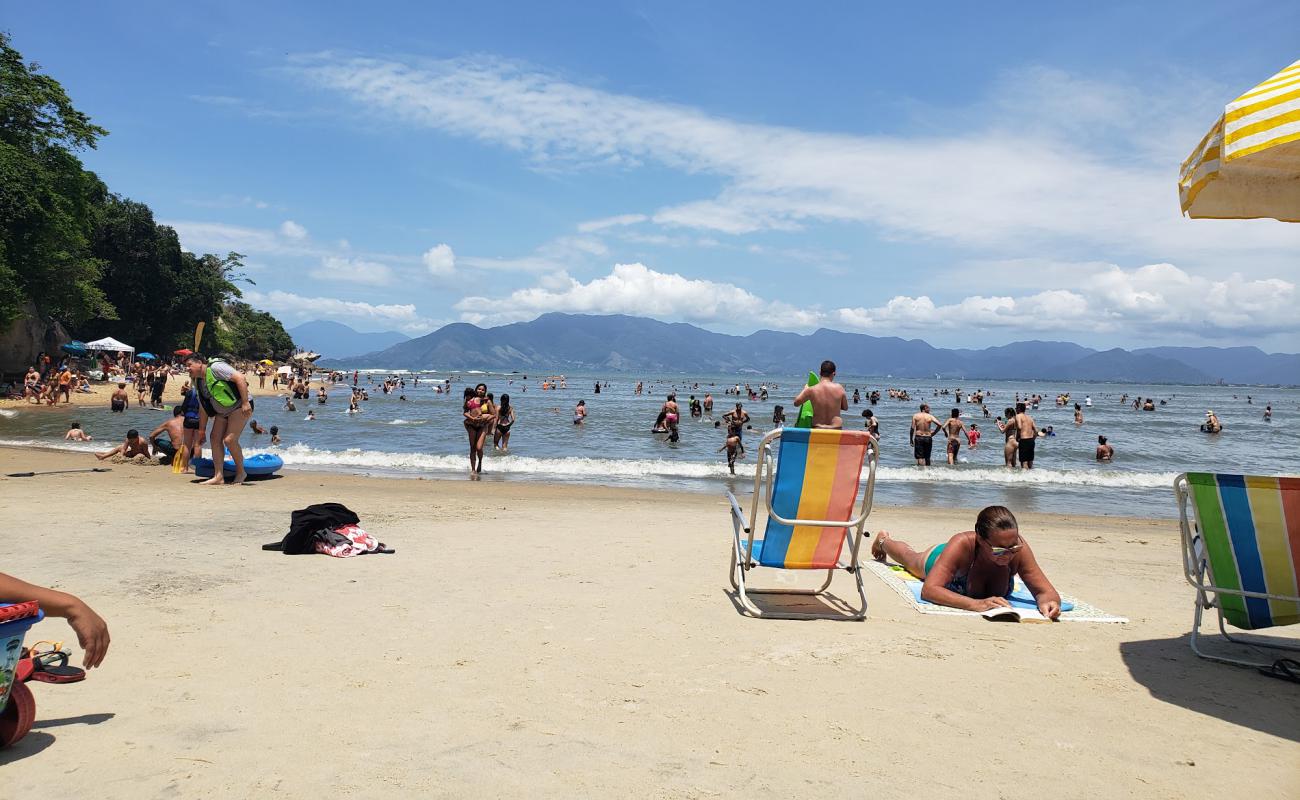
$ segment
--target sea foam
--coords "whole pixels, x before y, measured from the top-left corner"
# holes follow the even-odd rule
[[[1059,470],[1055,469],[1014,470],[994,467],[956,467],[936,466],[928,468],[904,467],[878,467],[878,483],[964,484],[971,485],[1091,487],[1132,489],[1171,487],[1176,473],[1127,471],[1108,469]],[[579,478],[654,479],[722,479],[731,477],[724,463],[654,459],[621,459],[574,457],[539,458],[528,456],[487,454],[486,465],[493,473],[526,477],[568,479]],[[245,454],[272,452],[283,457],[286,468],[313,468],[359,472],[380,471],[415,474],[462,473],[467,469],[467,456],[459,455],[353,449],[327,450],[296,443],[287,447],[269,449],[245,446]],[[104,448],[105,444],[21,439],[0,439],[0,445],[91,452]],[[752,479],[754,467],[752,463],[738,462],[737,477]],[[401,419],[387,424],[402,424]]]

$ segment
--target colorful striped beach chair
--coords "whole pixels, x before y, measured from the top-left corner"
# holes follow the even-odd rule
[[[878,454],[871,436],[864,431],[783,428],[767,434],[760,442],[750,511],[747,517],[733,493],[727,492],[733,523],[733,554],[730,572],[731,585],[744,610],[755,616],[788,619],[864,619],[867,605],[859,558],[865,521],[871,510]],[[859,609],[839,601],[846,614],[829,609],[822,613],[764,610],[753,604],[749,594],[766,594],[823,596],[839,568],[853,575],[860,600]],[[754,588],[748,584],[747,573],[758,567],[792,570],[826,570],[826,578],[819,589]],[[766,505],[766,522],[761,538],[756,538],[759,503]],[[864,463],[869,464],[860,507],[855,515]]]
[[[1300,477],[1274,477],[1186,472],[1174,480],[1175,491],[1178,498],[1185,577],[1197,592],[1191,647],[1202,658],[1246,666],[1268,666],[1271,662],[1255,662],[1205,654],[1197,645],[1203,610],[1216,608],[1221,632],[1229,641],[1250,646],[1300,650],[1300,641],[1293,645],[1271,637],[1266,643],[1255,637],[1229,635],[1224,623],[1242,630],[1254,630],[1300,623]]]

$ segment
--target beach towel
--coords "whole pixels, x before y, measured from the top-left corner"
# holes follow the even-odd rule
[[[332,530],[319,532],[314,539],[314,547],[316,552],[334,557],[347,558],[370,553],[385,553],[390,554],[394,552],[357,525],[346,525]]]
[[[863,564],[918,612],[923,614],[980,617],[979,613],[931,603],[921,599],[920,593],[923,582],[896,564],[889,564],[873,560]],[[1067,622],[1128,623],[1127,617],[1111,615],[1099,608],[1079,599],[1062,595],[1062,609],[1070,605],[1070,610],[1062,612],[1058,621]],[[1022,582],[1016,577],[1013,595],[1023,599],[1031,596]],[[1012,606],[1028,604],[1012,599]]]

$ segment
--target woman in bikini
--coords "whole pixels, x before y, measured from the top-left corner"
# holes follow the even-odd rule
[[[1015,576],[1019,575],[1035,599],[1040,613],[1054,620],[1060,615],[1061,598],[1039,566],[1027,541],[1021,537],[1015,517],[1006,507],[989,505],[978,514],[974,530],[956,534],[946,542],[920,551],[880,530],[872,547],[872,556],[879,561],[892,560],[924,582],[921,598],[936,604],[978,612],[1010,604],[1006,597],[1012,590]]]
[[[515,410],[511,402],[509,394],[503,394],[498,408],[496,417],[497,421],[494,430],[494,449],[503,452],[507,452],[509,447],[510,431],[516,419]]]
[[[676,397],[675,393],[670,393],[661,409],[664,416],[664,424],[669,433],[669,441],[674,442],[679,441],[679,433],[678,429],[679,417],[679,409],[676,401]]]
[[[1004,435],[1004,461],[1006,466],[1013,468],[1017,467],[1017,450],[1018,446],[1017,437],[1018,426],[1015,422],[1016,411],[1010,407],[1004,409],[1004,417],[999,419],[997,423],[999,429]]]
[[[464,424],[468,434],[471,471],[476,474],[481,473],[483,452],[491,418],[485,414],[487,388],[485,384],[480,383],[473,390],[466,386],[463,410]]]

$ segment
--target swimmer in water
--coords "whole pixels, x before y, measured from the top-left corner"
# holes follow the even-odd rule
[[[1099,462],[1108,463],[1113,460],[1114,452],[1114,447],[1108,444],[1107,439],[1104,435],[1099,435],[1097,440],[1098,444],[1095,453],[1095,459]]]
[[[67,441],[92,441],[92,437],[82,430],[79,422],[72,422],[69,429],[65,434],[64,439]]]
[[[679,416],[679,411],[675,393],[670,393],[667,398],[661,409],[664,416],[664,424],[669,433],[669,441],[676,442],[680,439],[678,428]]]
[[[587,416],[587,410],[585,404],[585,400],[579,400],[576,405],[573,414],[573,425],[581,425],[584,423]]]

